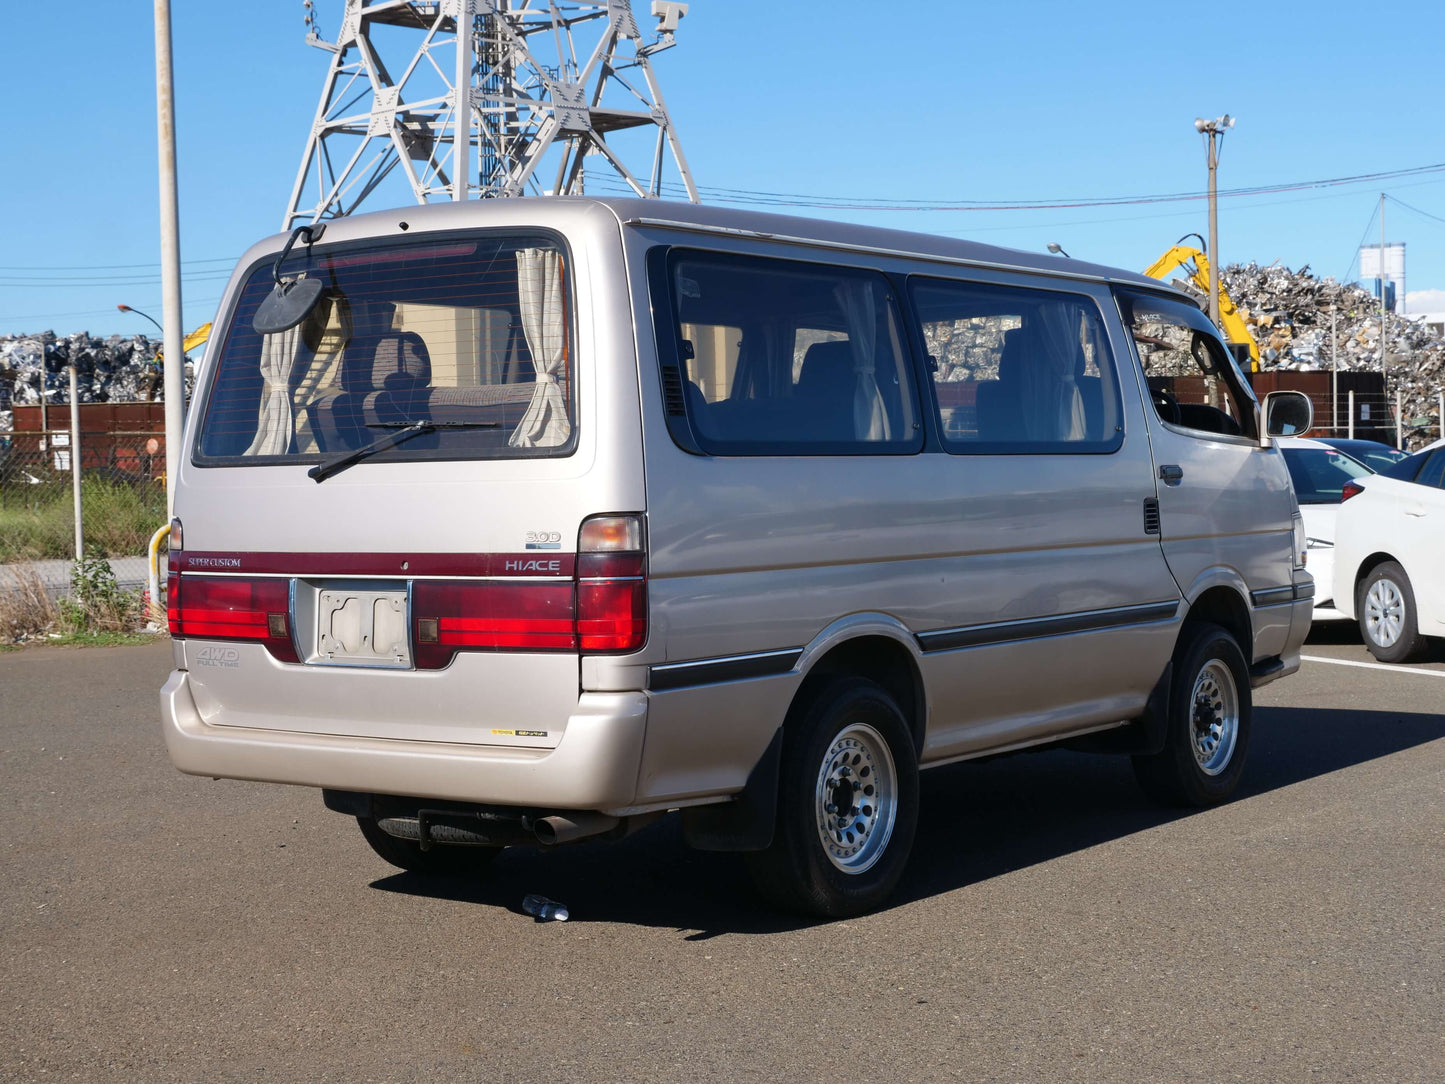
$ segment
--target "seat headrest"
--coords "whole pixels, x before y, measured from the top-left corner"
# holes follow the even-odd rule
[[[999,380],[1008,384],[1021,379],[1027,367],[1026,358],[1032,346],[1032,330],[1027,324],[1004,332],[999,363]]]
[[[853,385],[853,348],[851,342],[845,341],[813,343],[805,352],[797,386],[798,395],[815,396],[825,393],[827,389],[845,388],[851,392]]]
[[[422,339],[416,332],[395,332],[382,335],[376,341],[370,367],[371,388],[378,389],[395,384],[399,378],[409,384],[429,385],[431,381],[431,369],[428,349]]]

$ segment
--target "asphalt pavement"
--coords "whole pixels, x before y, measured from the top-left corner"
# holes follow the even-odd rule
[[[679,1080],[978,1081],[1439,1081],[1445,1078],[1445,661],[1386,670],[1370,659],[1347,628],[1312,636],[1302,673],[1260,691],[1247,772],[1239,799],[1206,813],[1163,812],[1144,801],[1125,760],[1056,751],[946,767],[924,774],[922,821],[913,862],[891,907],[849,922],[808,923],[763,911],[734,856],[690,853],[669,819],[620,843],[505,852],[484,880],[426,880],[393,870],[370,852],[351,821],[326,811],[314,790],[184,777],[170,766],[160,739],[156,693],[170,666],[169,645],[89,650],[38,648],[0,655],[0,788],[9,816],[0,886],[0,1079],[467,1081]],[[566,902],[572,922],[539,924],[519,911],[529,891]]]

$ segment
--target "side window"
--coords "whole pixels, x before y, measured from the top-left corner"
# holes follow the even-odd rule
[[[914,277],[910,282],[911,299],[922,326],[944,443],[951,452],[1104,452],[1116,450],[1123,438],[1116,370],[1108,349],[1102,318],[1095,301],[1085,296],[1053,291]]]
[[[1434,452],[1429,460],[1425,463],[1416,479],[1417,483],[1438,488],[1445,489],[1445,447]]]
[[[725,455],[902,453],[919,450],[923,440],[897,308],[886,278],[875,272],[790,261],[673,249],[666,262],[675,337],[675,362],[664,347],[664,370],[675,366],[676,381],[664,371],[664,383],[679,389],[669,413],[684,411],[702,452]]]
[[[1179,428],[1214,435],[1254,437],[1253,402],[1234,363],[1206,315],[1193,304],[1151,294],[1119,291],[1120,308],[1137,349],[1155,411],[1161,420]]]

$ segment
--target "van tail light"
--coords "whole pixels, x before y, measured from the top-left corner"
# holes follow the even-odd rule
[[[260,642],[277,660],[298,663],[290,619],[290,579],[202,576],[174,574],[169,579],[168,622],[171,635],[178,640],[190,637],[212,640]]]
[[[577,629],[579,650],[584,654],[627,653],[640,649],[647,638],[647,593],[644,527],[641,515],[595,516],[583,522],[579,535],[577,570]]]
[[[577,642],[574,615],[574,588],[572,582],[476,583],[449,581],[418,581],[413,584],[412,601],[415,664],[422,669],[438,669],[447,666],[456,650],[487,651],[576,651]]]
[[[1363,492],[1365,487],[1355,481],[1347,481],[1342,488],[1341,503]]]
[[[432,670],[447,667],[457,651],[505,652],[624,653],[638,650],[647,638],[646,558],[643,521],[639,515],[593,517],[583,522],[579,535],[575,579],[499,582],[413,580],[411,596],[413,656],[417,669]]]

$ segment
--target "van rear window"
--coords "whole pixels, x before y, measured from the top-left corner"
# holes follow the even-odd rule
[[[489,458],[568,454],[575,445],[574,372],[571,293],[564,251],[552,237],[491,233],[346,248],[330,252],[322,245],[309,254],[299,245],[281,273],[321,278],[325,286],[319,304],[299,326],[262,336],[251,321],[274,284],[270,260],[252,270],[229,325],[205,398],[195,460],[202,465],[251,465],[316,461],[362,447],[403,426],[425,421],[438,427],[377,454],[375,460]]]

